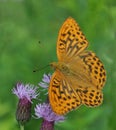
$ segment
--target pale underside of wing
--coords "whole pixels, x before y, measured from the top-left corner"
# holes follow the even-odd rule
[[[72,18],[68,18],[64,23],[61,28],[59,32],[59,34],[57,44],[57,54],[59,61],[61,61],[66,58],[69,59],[74,56],[76,56],[85,49],[88,45],[88,43],[84,35],[80,29],[78,25],[74,19]]]
[[[57,71],[55,71],[51,79],[49,90],[49,99],[51,106],[53,110],[56,114],[61,115],[65,114],[70,111],[80,106],[81,105],[81,101],[80,98],[76,92],[71,85],[73,84],[69,82],[71,81],[69,79],[68,81],[61,72]]]

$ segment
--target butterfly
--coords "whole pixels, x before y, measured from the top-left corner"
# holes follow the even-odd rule
[[[48,92],[49,94],[49,101],[53,111],[57,114],[59,115],[63,115],[74,109],[80,107],[78,106],[85,105],[91,107],[99,106],[102,102],[103,100],[103,96],[102,89],[105,83],[106,79],[106,72],[102,63],[98,57],[97,58],[96,54],[91,51],[86,50],[87,46],[88,46],[88,42],[86,39],[79,26],[73,18],[69,17],[63,24],[59,32],[59,34],[57,44],[57,52],[58,62],[53,62],[49,64],[54,68],[55,72],[53,74],[51,78]]]

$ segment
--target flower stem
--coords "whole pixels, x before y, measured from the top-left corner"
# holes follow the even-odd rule
[[[24,125],[20,125],[20,130],[24,130]]]

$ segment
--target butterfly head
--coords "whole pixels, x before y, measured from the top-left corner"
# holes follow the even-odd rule
[[[63,73],[68,74],[70,73],[70,70],[67,64],[63,62],[53,62],[50,64],[52,68],[55,68],[53,69],[58,70]]]
[[[55,62],[52,62],[51,64],[50,62],[50,66],[55,69],[56,69],[58,65],[57,64],[59,63]]]

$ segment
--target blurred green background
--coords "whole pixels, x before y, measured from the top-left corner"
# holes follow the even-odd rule
[[[16,82],[20,81],[24,83],[30,83],[36,85],[40,82],[42,77],[44,73],[48,73],[53,71],[49,67],[41,71],[34,73],[33,72],[34,69],[43,67],[53,61],[57,61],[56,52],[56,43],[59,29],[66,18],[70,16],[74,18],[79,24],[83,32],[90,43],[88,49],[93,50],[100,58],[104,64],[105,68],[107,72],[107,81],[105,86],[103,90],[104,94],[104,100],[103,104],[99,107],[95,108],[89,108],[82,106],[78,109],[69,113],[65,122],[59,123],[55,125],[55,130],[116,130],[116,1],[114,0],[53,0],[0,0],[0,81],[0,130],[19,130],[19,127],[15,119],[15,114],[17,102],[18,100],[16,96],[12,94],[11,89],[15,86]],[[37,120],[32,118],[31,121],[26,124],[25,130],[39,130],[40,128],[41,119]]]

